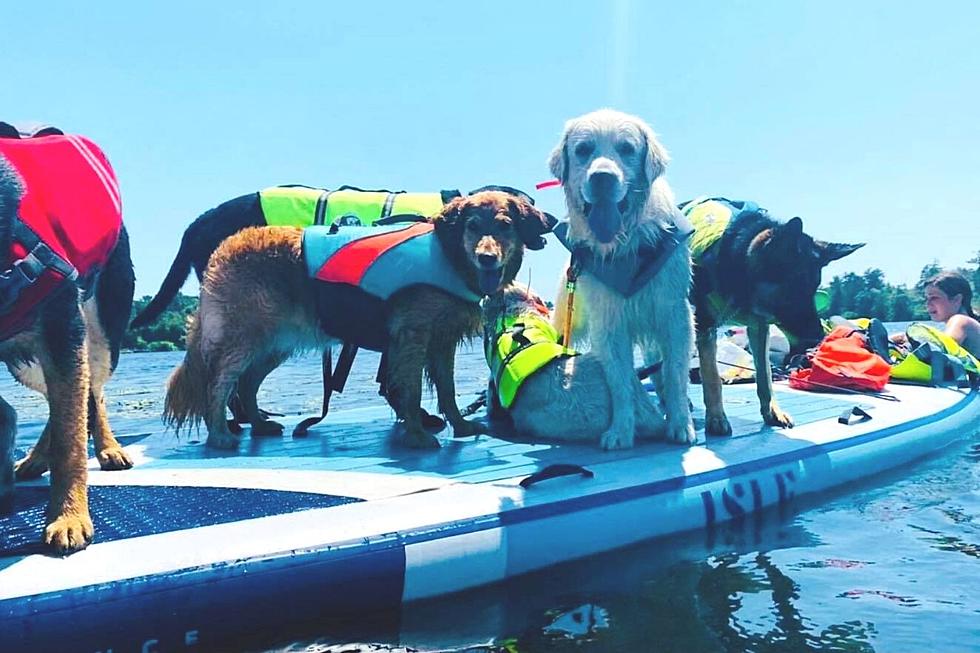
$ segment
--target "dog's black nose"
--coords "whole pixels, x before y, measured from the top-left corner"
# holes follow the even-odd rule
[[[614,173],[606,171],[597,171],[590,175],[589,180],[593,192],[596,196],[600,197],[611,194],[614,190],[618,182],[617,176]]]
[[[489,269],[495,268],[498,262],[497,257],[491,254],[478,254],[478,260],[481,267]]]

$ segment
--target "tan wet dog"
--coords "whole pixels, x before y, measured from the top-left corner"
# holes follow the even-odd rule
[[[225,240],[212,256],[202,285],[200,310],[189,331],[186,358],[169,380],[164,418],[177,428],[203,419],[208,430],[208,445],[224,448],[236,447],[240,438],[228,430],[225,412],[228,397],[240,379],[256,389],[264,377],[296,350],[328,347],[338,343],[338,333],[331,323],[347,306],[326,300],[319,282],[310,278],[304,258],[303,230],[284,227],[249,228]],[[388,398],[404,426],[410,447],[438,447],[438,440],[424,430],[419,419],[423,371],[435,385],[440,408],[458,436],[480,433],[482,425],[462,419],[455,400],[454,371],[455,350],[462,340],[481,334],[480,305],[427,283],[413,283],[380,301],[390,363],[387,372]],[[512,282],[520,267],[525,247],[543,248],[543,234],[553,226],[553,220],[520,197],[500,192],[486,192],[455,200],[431,220],[431,232],[454,274],[474,299],[493,294]],[[349,321],[369,323],[355,315],[343,315]],[[262,424],[260,415],[249,415],[253,425]],[[258,411],[251,401],[245,406],[246,412]]]

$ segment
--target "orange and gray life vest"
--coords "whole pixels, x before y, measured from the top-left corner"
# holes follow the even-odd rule
[[[122,224],[120,195],[115,175],[103,152],[91,140],[75,135],[62,135],[48,131],[51,135],[22,139],[10,137],[0,138],[0,175],[1,193],[12,195],[16,203],[14,214],[0,217],[10,225],[9,244],[0,268],[0,339],[5,339],[30,326],[44,300],[65,281],[76,281],[84,291],[108,260],[121,232]]]
[[[442,290],[468,303],[477,304],[481,297],[466,284],[444,253],[431,223],[409,223],[379,227],[310,227],[303,231],[303,254],[309,277],[316,281],[317,304],[320,311],[321,324],[328,333],[346,342],[378,351],[387,349],[387,300],[400,291],[412,286],[424,285]]]
[[[485,354],[500,404],[509,409],[517,397],[521,386],[528,378],[553,360],[577,355],[575,351],[560,344],[560,336],[556,328],[546,319],[537,313],[529,311],[516,317],[508,317],[498,320],[494,335],[487,341]]]

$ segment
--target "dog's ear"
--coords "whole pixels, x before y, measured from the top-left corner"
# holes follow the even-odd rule
[[[508,200],[508,210],[518,234],[526,247],[533,250],[539,250],[543,248],[546,242],[542,235],[551,231],[559,223],[555,217],[534,207],[530,202],[517,196],[511,196]]]
[[[866,244],[862,243],[854,244],[832,243],[814,240],[814,248],[818,255],[822,267],[833,261],[844,257],[852,253]]]
[[[647,180],[651,184],[662,175],[670,159],[667,150],[659,141],[654,131],[645,123],[641,121],[637,123],[644,137],[646,153],[644,159],[644,169]]]
[[[552,174],[564,184],[567,180],[568,166],[567,141],[571,123],[567,122],[563,131],[559,142],[552,151],[549,158],[549,168]]]
[[[467,200],[463,197],[459,197],[452,200],[444,206],[442,211],[431,218],[431,221],[435,227],[436,231],[451,237],[458,236],[460,241],[465,224],[462,214]]]

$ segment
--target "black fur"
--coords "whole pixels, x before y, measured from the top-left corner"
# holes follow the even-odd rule
[[[10,512],[13,508],[14,476],[14,464],[13,453],[16,434],[16,425],[17,415],[12,406],[0,397],[0,514]]]
[[[250,193],[225,202],[199,216],[184,232],[178,252],[159,290],[150,302],[132,321],[131,328],[140,328],[153,322],[164,312],[175,297],[193,269],[199,281],[203,278],[210,255],[224,239],[248,227],[266,225],[258,193]]]
[[[127,231],[123,225],[116,245],[98,279],[95,291],[98,318],[110,346],[111,370],[116,370],[122,341],[128,326],[135,289],[135,274],[131,258],[130,245]]]
[[[692,294],[698,331],[719,327],[719,317],[708,299],[710,292],[718,293],[736,313],[751,316],[763,322],[776,324],[785,332],[793,344],[793,351],[813,346],[823,337],[823,331],[813,301],[814,295],[820,284],[823,267],[831,261],[851,253],[864,244],[848,245],[817,241],[802,231],[802,222],[798,217],[784,223],[776,220],[762,209],[744,213],[733,219],[719,241],[694,263],[694,278]],[[752,244],[758,237],[759,241],[751,252]]]

